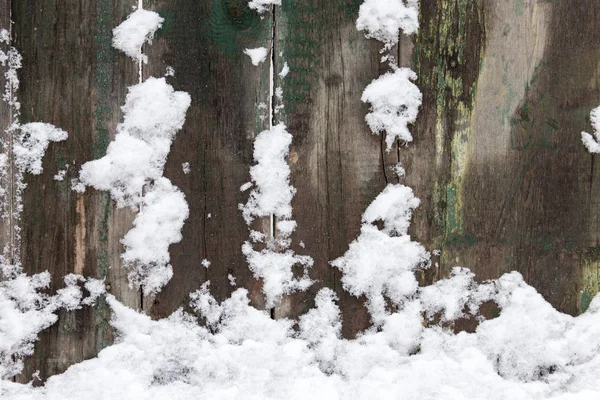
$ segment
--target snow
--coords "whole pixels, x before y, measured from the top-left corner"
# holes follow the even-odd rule
[[[121,239],[126,251],[121,255],[123,260],[130,268],[128,279],[133,285],[142,287],[146,295],[158,292],[171,279],[173,272],[170,264],[169,245],[180,242],[182,238],[181,231],[185,221],[189,215],[189,209],[183,193],[166,178],[160,177],[152,184],[144,195],[141,209],[133,221],[133,228]]]
[[[407,68],[398,68],[394,71],[386,73],[371,82],[365,89],[362,95],[362,101],[370,104],[370,111],[365,118],[367,123],[374,134],[386,133],[386,140],[387,149],[388,153],[397,139],[410,143],[413,139],[407,125],[415,122],[422,102],[422,95],[419,89],[412,81],[416,80],[417,76],[413,71]]]
[[[116,49],[120,50],[130,57],[139,62],[148,63],[148,57],[142,53],[142,47],[144,43],[151,43],[154,33],[161,27],[164,20],[160,15],[155,12],[146,10],[140,8],[128,16],[120,25],[113,29],[113,37],[112,44]]]
[[[166,81],[165,77],[158,78],[151,77],[129,88],[125,103],[122,107],[123,121],[118,125],[115,140],[110,143],[105,156],[82,165],[78,180],[72,183],[73,190],[83,191],[87,185],[99,190],[108,191],[119,207],[128,207],[139,210],[133,223],[133,227],[122,240],[125,249],[122,258],[127,269],[130,285],[142,287],[145,295],[159,292],[173,275],[169,252],[169,245],[182,241],[181,230],[189,214],[189,208],[183,193],[166,178],[162,176],[167,156],[176,133],[182,129],[187,111],[191,103],[191,98],[188,93],[176,91]],[[139,61],[147,62],[147,58],[141,54],[141,46],[150,40],[154,32],[161,26],[163,19],[158,14],[139,8],[114,30],[113,46]]]
[[[399,31],[401,30],[408,35],[416,33],[419,27],[419,20],[418,22],[419,11],[418,0],[365,0],[361,5],[359,9],[359,15],[355,25],[359,31],[365,31],[366,38],[374,38],[384,43],[386,50],[397,44]]]
[[[142,189],[148,180],[161,178],[169,150],[175,135],[183,126],[187,110],[191,102],[190,96],[184,92],[178,92],[162,78],[151,77],[142,83],[130,87],[123,107],[124,119],[117,127],[117,133],[114,141],[109,144],[106,155],[100,159],[88,162],[81,167],[80,180],[84,185],[107,191],[120,207],[136,206],[141,202]]]
[[[265,61],[268,53],[268,49],[264,47],[259,47],[261,48],[247,49],[244,50],[244,54],[248,55],[250,57],[251,61],[254,66],[257,66]]]
[[[297,291],[305,291],[313,282],[308,276],[308,270],[313,264],[313,259],[308,256],[297,255],[294,251],[288,249],[291,243],[289,238],[297,226],[292,218],[291,202],[297,190],[290,184],[290,168],[286,160],[293,137],[286,129],[285,124],[279,124],[270,130],[262,131],[255,139],[253,156],[256,164],[250,168],[251,181],[241,187],[242,192],[252,188],[246,205],[240,205],[244,219],[249,226],[257,218],[275,218],[278,231],[277,244],[272,238],[262,250],[255,250],[253,243],[265,241],[265,234],[252,230],[250,232],[250,241],[242,245],[242,252],[246,257],[249,268],[257,279],[262,279],[267,308],[273,307],[284,295]],[[303,275],[299,277],[294,276],[293,270],[295,266],[302,267]]]
[[[182,164],[182,169],[183,173],[187,175],[188,174],[191,172],[191,168],[189,162],[185,162],[183,163]]]
[[[50,284],[50,275],[47,271],[31,276],[24,274],[19,266],[2,264],[3,273],[0,282],[0,378],[7,379],[19,373],[22,368],[22,358],[33,353],[35,341],[39,332],[55,323],[58,318],[56,314],[60,309],[72,310],[80,309],[82,305],[93,305],[98,297],[104,293],[104,287],[96,279],[85,279],[79,275],[69,274],[64,278],[65,286],[52,296],[47,294],[46,290]],[[79,285],[82,281],[90,295],[84,298]],[[0,382],[0,393],[2,393],[2,382]]]
[[[249,8],[255,10],[260,14],[264,13],[269,10],[271,5],[275,5],[280,6],[281,4],[281,0],[252,0],[248,2],[248,4]]]
[[[290,70],[287,62],[284,62],[282,69],[279,74],[278,74],[280,78],[284,78],[288,75]]]
[[[13,150],[15,158],[15,164],[20,171],[38,175],[42,173],[42,158],[50,142],[56,142],[66,140],[68,136],[67,132],[47,123],[36,122],[20,125],[20,135],[18,135],[13,146]]]
[[[258,163],[250,168],[252,183],[243,185],[240,190],[244,191],[254,186],[247,203],[242,208],[244,218],[249,225],[255,217],[265,217],[272,214],[279,218],[290,218],[292,213],[291,201],[296,191],[289,183],[290,168],[286,160],[292,140],[292,135],[287,132],[285,125],[279,124],[272,129],[261,132],[255,139],[254,150],[254,159]]]
[[[237,289],[230,298],[219,304],[209,293],[207,284],[191,295],[192,315],[179,309],[168,318],[157,321],[124,306],[111,296],[106,296],[114,314],[111,323],[120,336],[117,343],[100,352],[98,357],[73,366],[64,373],[50,378],[43,389],[2,380],[1,391],[10,399],[193,398],[228,399],[295,399],[320,398],[437,400],[442,399],[593,399],[600,395],[600,382],[597,378],[600,362],[600,298],[594,299],[589,310],[578,318],[558,313],[515,272],[484,284],[488,293],[500,305],[500,316],[482,322],[474,333],[454,333],[422,318],[429,308],[417,295],[403,304],[399,310],[386,316],[380,329],[371,329],[353,341],[340,338],[341,317],[332,289],[321,289],[315,300],[315,307],[300,318],[296,332],[290,319],[272,320],[268,313],[250,307],[246,289]],[[451,277],[441,283],[460,292],[465,279],[462,275],[458,281]],[[197,324],[198,315],[207,320],[206,328]],[[452,300],[448,304],[452,309],[457,303]]]
[[[591,111],[590,118],[594,131],[593,136],[586,132],[582,132],[582,140],[585,146],[589,152],[594,153],[600,153],[600,106]]]
[[[363,215],[363,225],[358,238],[350,244],[349,249],[343,256],[330,263],[343,273],[341,281],[344,289],[356,297],[366,296],[367,301],[366,305],[375,324],[382,324],[387,314],[386,308],[386,297],[395,305],[399,305],[409,297],[415,294],[418,286],[414,271],[427,266],[429,255],[420,244],[412,241],[407,233],[412,212],[419,204],[419,200],[415,198],[411,189],[405,186],[389,184],[384,190],[371,204]],[[381,230],[374,224],[379,220],[384,222]]]

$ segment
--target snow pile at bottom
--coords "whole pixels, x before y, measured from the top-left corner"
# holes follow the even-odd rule
[[[112,297],[107,297],[113,311],[113,325],[119,334],[119,342],[101,352],[98,357],[73,366],[61,375],[50,378],[42,389],[6,381],[0,382],[0,395],[12,399],[97,399],[104,398],[151,399],[181,398],[226,399],[487,399],[599,399],[600,393],[600,297],[596,297],[587,312],[576,318],[557,312],[517,273],[507,274],[497,280],[478,285],[467,270],[455,268],[453,276],[426,288],[405,302],[401,310],[389,314],[381,326],[354,340],[340,339],[340,316],[332,290],[323,289],[316,298],[316,307],[301,318],[295,330],[293,321],[270,319],[268,313],[249,307],[246,290],[240,289],[220,305],[204,289],[192,295],[192,305],[198,316],[179,311],[166,319],[155,321],[124,306]],[[447,318],[462,314],[456,310],[471,308],[472,293],[479,293],[475,298],[492,298],[501,310],[498,317],[480,323],[475,333],[454,333],[432,323],[431,312],[441,313]],[[197,323],[200,315],[206,323],[205,327]]]

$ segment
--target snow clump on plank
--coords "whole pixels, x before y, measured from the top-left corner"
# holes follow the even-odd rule
[[[365,119],[372,132],[376,134],[386,133],[387,152],[389,152],[397,139],[410,143],[413,139],[407,125],[415,122],[422,102],[422,95],[419,89],[412,81],[416,80],[417,76],[413,71],[407,68],[399,68],[392,72],[389,72],[372,81],[365,89],[360,100],[370,104],[370,110]]]
[[[252,0],[248,2],[248,4],[249,8],[254,10],[261,14],[266,12],[270,10],[270,6],[275,5],[280,6],[281,4],[281,0]]]
[[[257,251],[251,242],[247,242],[243,245],[242,250],[255,277],[263,280],[263,287],[268,307],[272,307],[285,294],[305,290],[312,284],[307,271],[313,264],[313,259],[308,256],[301,256],[288,249],[290,242],[290,236],[296,228],[296,223],[292,218],[291,202],[296,192],[295,188],[289,184],[290,168],[286,160],[292,140],[292,135],[287,132],[285,125],[279,124],[270,130],[266,130],[257,135],[254,145],[254,159],[257,163],[250,168],[251,181],[241,187],[242,191],[253,187],[246,205],[240,205],[245,221],[250,226],[255,218],[275,217],[278,233],[277,242],[271,241],[264,250]],[[302,277],[294,278],[293,266],[302,266],[304,273]],[[265,236],[251,233],[252,241],[262,241]]]
[[[367,38],[373,38],[384,43],[386,49],[389,49],[398,43],[398,37],[401,29],[407,35],[417,33],[419,26],[419,9],[418,0],[365,0],[361,5],[359,9],[359,16],[356,22],[356,26],[359,31],[364,31]]]
[[[50,142],[59,142],[67,139],[68,135],[65,131],[47,123],[34,122],[34,123],[23,124],[19,126],[20,134],[16,138],[13,148],[15,159],[15,164],[20,171],[38,175],[42,173],[42,158]]]
[[[81,184],[110,192],[118,207],[141,208],[134,221],[134,226],[121,242],[126,246],[122,258],[129,269],[130,284],[143,287],[145,295],[158,292],[171,278],[173,274],[168,249],[171,244],[181,241],[181,229],[189,214],[189,208],[183,193],[168,180],[162,176],[167,156],[176,133],[183,127],[187,110],[192,102],[188,93],[176,91],[162,78],[151,77],[142,83],[130,87],[123,110],[124,120],[118,125],[115,140],[109,144],[106,155],[100,159],[88,162],[81,167],[79,179]]]
[[[10,269],[10,275],[0,274],[0,330],[0,379],[9,379],[21,372],[23,367],[22,358],[33,354],[34,344],[40,332],[54,324],[58,318],[56,314],[60,309],[71,310],[80,309],[82,305],[93,305],[98,297],[105,292],[104,281],[91,278],[85,279],[79,275],[71,274],[66,275],[64,279],[65,287],[58,290],[55,295],[47,294],[51,277],[47,271],[31,276],[25,274],[18,268],[2,268],[6,271]],[[82,282],[90,294],[86,298],[78,285]]]
[[[593,136],[586,132],[582,132],[582,140],[585,146],[589,152],[594,153],[600,153],[600,106],[591,111],[590,118],[594,131]]]
[[[246,49],[242,52],[250,57],[251,61],[254,66],[257,66],[265,61],[268,53],[267,49],[263,47],[251,49]]]
[[[123,107],[124,119],[117,127],[117,133],[114,141],[109,144],[106,155],[100,159],[88,162],[81,167],[80,178],[82,183],[100,190],[108,191],[119,207],[130,206],[135,207],[141,203],[142,189],[147,182],[161,177],[170,147],[176,134],[183,126],[187,110],[192,100],[188,93],[175,91],[164,79],[152,77],[141,83],[130,87]]]
[[[142,53],[142,47],[145,42],[151,43],[154,34],[161,26],[165,19],[155,12],[146,10],[140,8],[129,15],[120,25],[113,29],[113,38],[112,43],[113,47],[123,52],[134,60],[148,63],[148,57]]]
[[[408,231],[413,210],[419,205],[419,201],[408,186],[390,184],[377,197],[363,214],[363,225],[358,238],[350,244],[349,250],[341,257],[330,263],[343,273],[341,281],[345,290],[357,297],[364,295],[367,299],[366,305],[375,324],[382,324],[386,316],[386,297],[395,305],[399,305],[409,297],[415,294],[418,286],[414,271],[428,264],[429,255],[419,243],[411,241]],[[381,230],[374,224],[378,221],[382,221],[384,226]]]

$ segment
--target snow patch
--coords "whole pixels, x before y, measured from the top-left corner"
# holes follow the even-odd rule
[[[246,49],[242,52],[250,57],[251,61],[254,66],[257,66],[265,61],[268,53],[268,49],[263,47],[251,49]]]
[[[155,12],[139,8],[135,11],[128,15],[127,19],[118,26],[113,29],[113,35],[112,44],[114,48],[120,50],[133,59],[139,62],[148,63],[148,57],[142,53],[142,47],[144,43],[151,43],[154,34],[161,26],[165,19]]]

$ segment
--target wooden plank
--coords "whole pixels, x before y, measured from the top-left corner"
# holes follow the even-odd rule
[[[10,172],[0,178],[0,186],[6,190],[3,200],[5,207],[1,212],[5,217],[0,220],[0,249],[6,249],[10,244],[13,231],[10,217],[11,211],[11,203],[9,200],[11,196],[12,180]],[[0,100],[0,133],[2,140],[1,152],[9,157],[10,139],[7,129],[12,125],[14,109],[7,102]],[[5,29],[10,32],[11,28],[10,13],[11,15],[11,0],[0,0],[0,29]],[[5,73],[10,69],[8,65],[4,66],[0,65],[0,86],[3,96],[6,92],[6,83]],[[10,43],[0,43],[0,51],[7,53],[10,47]],[[8,257],[11,254],[3,254]]]
[[[600,47],[594,39],[599,34],[600,24],[594,16],[600,11],[600,4],[566,2],[470,1],[422,0],[421,5],[421,28],[417,42],[417,66],[424,97],[423,110],[417,123],[416,143],[401,158],[407,166],[409,183],[424,201],[412,230],[430,249],[441,249],[442,276],[454,265],[468,266],[482,279],[494,278],[507,271],[516,270],[559,310],[573,314],[583,311],[598,289],[598,169],[594,167],[598,160],[587,153],[580,141],[580,131],[590,128],[588,118],[590,110],[600,102],[597,63]]]
[[[105,278],[110,291],[131,307],[138,307],[140,297],[137,291],[131,291],[124,283],[119,257],[122,250],[119,240],[131,224],[131,212],[116,212],[108,195],[91,190],[81,195],[70,190],[70,179],[76,177],[81,164],[103,155],[119,121],[127,85],[134,83],[137,77],[137,67],[111,47],[112,30],[131,10],[130,1],[104,0],[96,2],[69,2],[61,0],[45,0],[33,2],[12,2],[15,45],[23,55],[23,67],[20,72],[21,84],[19,99],[22,104],[21,122],[43,121],[51,123],[69,132],[68,140],[50,146],[43,160],[44,174],[37,176],[26,176],[27,187],[23,199],[21,259],[26,273],[31,274],[49,270],[52,275],[52,291],[62,287],[62,276],[72,272],[88,276]],[[61,312],[57,324],[41,334],[33,356],[26,361],[25,369],[18,380],[29,381],[33,372],[39,371],[42,379],[63,371],[72,364],[93,356],[112,341],[108,308],[102,300],[97,306],[70,313]],[[53,176],[69,164],[64,182],[54,181]]]
[[[356,31],[355,22],[360,1],[332,1],[301,0],[284,2],[277,10],[276,35],[277,72],[286,61],[290,69],[289,75],[276,83],[283,88],[284,108],[278,118],[287,124],[289,132],[294,136],[290,160],[292,169],[291,180],[298,191],[292,204],[298,227],[292,238],[294,251],[312,256],[315,262],[310,276],[317,281],[308,292],[290,297],[277,311],[277,316],[298,316],[313,306],[314,295],[322,287],[333,287],[338,294],[344,321],[343,334],[349,338],[369,325],[369,317],[362,303],[341,289],[339,271],[330,267],[329,262],[344,254],[350,243],[359,234],[362,212],[386,184],[382,152],[382,138],[372,135],[364,120],[368,109],[360,100],[363,89],[386,69],[379,62],[379,42],[365,39],[363,33]]]
[[[157,0],[145,3],[145,8],[156,10],[166,19],[153,44],[145,49],[150,61],[144,68],[144,76],[163,76],[168,65],[175,69],[175,76],[168,79],[176,89],[188,92],[192,98],[192,105],[188,111],[185,125],[174,141],[165,170],[165,176],[184,192],[190,208],[190,216],[183,227],[183,241],[170,247],[174,276],[162,292],[143,306],[154,317],[164,317],[189,301],[188,294],[209,279],[211,293],[220,300],[227,298],[235,288],[230,285],[228,275],[234,276],[240,286],[248,288],[254,306],[265,307],[259,282],[254,280],[240,249],[249,234],[237,205],[246,202],[248,194],[240,192],[239,187],[249,180],[249,169],[253,162],[252,157],[254,138],[259,132],[269,127],[268,115],[268,110],[259,110],[259,103],[269,104],[269,61],[254,67],[243,52],[244,48],[271,47],[272,20],[268,14],[263,18],[248,8],[246,0],[180,0],[176,1]],[[191,173],[184,174],[182,168],[184,162],[190,163]],[[212,263],[207,270],[200,264],[204,258]]]

